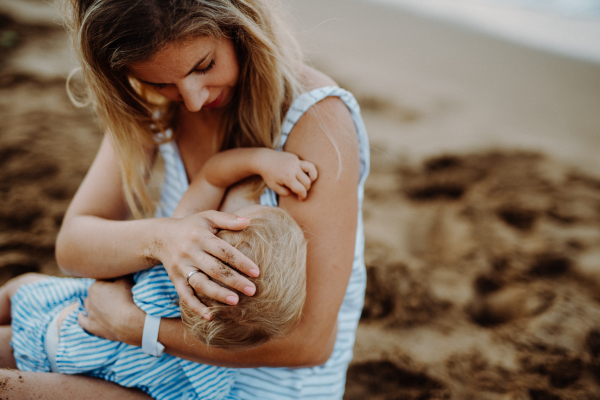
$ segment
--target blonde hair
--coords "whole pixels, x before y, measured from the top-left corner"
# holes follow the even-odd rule
[[[299,323],[306,294],[306,242],[302,230],[288,213],[278,208],[271,208],[254,213],[249,226],[241,231],[220,231],[217,235],[238,249],[257,264],[261,272],[259,277],[251,279],[256,286],[256,292],[252,297],[239,293],[239,303],[234,306],[226,305],[198,293],[201,301],[210,308],[212,319],[208,321],[196,314],[181,301],[182,319],[193,335],[207,345],[232,351],[242,351],[250,349],[272,339],[282,337]]]
[[[131,77],[126,67],[130,64],[148,60],[168,44],[196,37],[229,38],[233,41],[240,68],[240,75],[234,98],[224,116],[220,127],[221,150],[238,147],[276,147],[280,137],[281,122],[293,99],[303,91],[297,75],[302,59],[300,48],[282,20],[279,0],[172,0],[168,2],[156,0],[60,0],[66,24],[71,34],[72,44],[80,62],[86,89],[85,101],[79,105],[93,104],[112,140],[120,160],[125,197],[134,217],[152,216],[155,206],[146,186],[157,144],[169,140],[159,134],[175,123],[178,104],[163,99],[145,85]]]

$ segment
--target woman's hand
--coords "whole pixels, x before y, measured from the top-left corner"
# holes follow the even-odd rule
[[[90,288],[84,303],[85,308],[88,315],[79,314],[78,319],[80,326],[87,331],[97,336],[114,341],[118,341],[141,347],[145,313],[134,304],[131,290],[133,283],[130,278],[120,278],[113,282],[107,281],[96,281]]]
[[[300,200],[305,200],[313,182],[317,179],[317,170],[314,164],[308,161],[301,160],[296,154],[283,151],[277,151],[269,149],[261,149],[257,162],[259,173],[265,182],[267,186],[281,196],[287,196],[294,192]]]
[[[233,289],[251,296],[255,293],[256,289],[255,285],[240,273],[255,277],[259,275],[259,269],[253,262],[232,246],[215,235],[219,229],[241,230],[249,225],[250,219],[231,214],[214,211],[207,211],[188,216],[180,219],[173,219],[171,225],[161,237],[165,239],[156,242],[157,258],[162,262],[182,301],[196,313],[210,319],[209,309],[199,301],[194,293],[200,293],[226,304],[235,305],[240,299],[235,292],[212,281],[209,277],[224,284]],[[198,270],[202,271],[191,276],[187,275]]]

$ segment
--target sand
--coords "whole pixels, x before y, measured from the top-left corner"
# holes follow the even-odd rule
[[[372,171],[366,185],[364,208],[368,278],[367,295],[348,378],[346,399],[496,399],[509,400],[600,399],[600,162],[595,153],[600,147],[600,66],[529,49],[382,6],[350,0],[301,0],[291,2],[299,36],[312,62],[358,96],[372,142]],[[53,256],[54,243],[64,212],[93,158],[102,136],[89,110],[74,108],[65,94],[64,79],[73,66],[63,30],[55,21],[56,10],[40,0],[0,1],[0,135],[0,281],[30,270],[60,275]]]

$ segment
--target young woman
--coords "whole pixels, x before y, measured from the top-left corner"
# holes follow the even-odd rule
[[[280,198],[266,188],[260,204],[285,208],[304,229],[308,240],[307,261],[307,296],[300,325],[284,339],[273,341],[241,354],[212,349],[190,339],[180,319],[162,319],[157,339],[171,355],[206,364],[242,368],[227,399],[341,398],[364,294],[365,280],[361,213],[362,189],[368,170],[368,144],[358,107],[352,95],[336,86],[331,79],[302,63],[295,43],[277,15],[276,3],[266,0],[174,0],[167,3],[156,0],[72,0],[65,10],[91,99],[102,119],[107,132],[96,159],[66,214],[57,244],[57,260],[63,269],[75,275],[99,279],[113,278],[145,269],[159,262],[164,265],[181,298],[192,310],[210,317],[193,292],[236,306],[239,291],[252,296],[255,286],[243,275],[256,276],[259,269],[239,252],[213,235],[220,229],[242,229],[249,221],[227,213],[205,212],[182,218],[169,218],[190,180],[211,156],[221,150],[239,147],[265,147],[285,150],[315,164],[320,176],[304,202],[290,196]],[[140,347],[146,315],[132,303],[130,287],[126,280],[94,283],[85,304],[88,315],[80,315],[80,324],[92,334]],[[9,398],[83,399],[148,398],[145,394],[89,377],[3,371]],[[162,159],[166,165],[159,204],[155,207],[148,189],[152,166]]]

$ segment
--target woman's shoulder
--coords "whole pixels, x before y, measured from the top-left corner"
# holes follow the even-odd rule
[[[344,120],[351,123],[352,119],[348,108],[340,98],[335,96],[326,96],[310,107],[312,112],[304,113],[294,128],[300,128],[305,124],[300,123],[312,120],[316,121],[322,125],[323,118],[335,121]],[[304,87],[307,93],[321,88],[330,87],[340,87],[332,78],[320,71],[307,65],[303,65],[299,73],[300,80]]]
[[[297,117],[292,119],[294,123],[290,130],[290,134],[285,146],[285,150],[306,156],[310,153],[318,153],[329,146],[323,143],[333,144],[333,150],[339,155],[340,147],[355,147],[357,140],[356,128],[350,111],[347,105],[338,96],[327,96],[323,98],[312,99],[308,102],[309,110],[306,103],[300,108]],[[308,92],[325,87],[338,87],[337,83],[327,75],[309,66],[304,66],[300,74],[301,81]],[[354,152],[353,148],[350,153]]]
[[[330,86],[338,86],[338,84],[330,77],[322,72],[315,69],[314,68],[304,64],[299,71],[299,75],[300,81],[307,91],[309,91],[323,87]]]
[[[351,115],[347,107],[339,97],[334,97],[327,96],[319,100],[314,100],[316,104],[311,101],[301,109],[302,112],[298,119],[294,119],[294,125],[292,131],[296,137],[303,137],[305,133],[310,136],[318,132],[323,133],[331,139],[335,132],[340,130],[344,131],[353,130],[354,126]],[[338,84],[330,77],[314,68],[304,64],[299,73],[300,80],[307,92],[326,87],[338,87]],[[309,105],[311,112],[303,112],[308,110],[304,109]],[[320,129],[314,130],[315,126]]]

